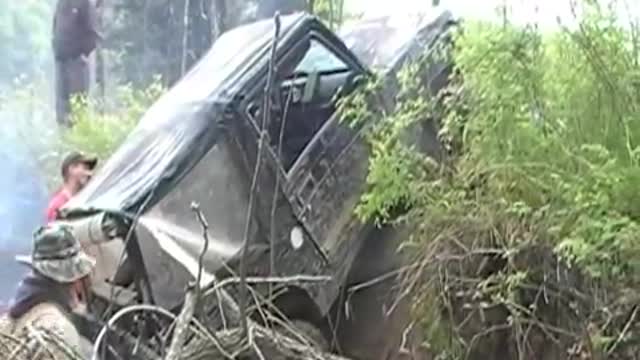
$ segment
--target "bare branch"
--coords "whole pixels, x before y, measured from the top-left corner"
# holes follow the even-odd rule
[[[263,154],[263,149],[267,133],[268,124],[270,119],[271,107],[271,95],[273,83],[276,50],[278,45],[278,40],[280,33],[280,18],[277,12],[274,19],[275,23],[274,34],[271,46],[271,52],[267,79],[267,83],[265,87],[263,115],[261,127],[256,162],[250,192],[250,196],[246,219],[242,252],[240,262],[240,311],[242,326],[247,336],[248,330],[246,308],[247,299],[246,278],[246,260],[248,252],[249,240],[249,234],[251,226],[251,220],[253,216],[253,210],[258,177],[260,171]]]

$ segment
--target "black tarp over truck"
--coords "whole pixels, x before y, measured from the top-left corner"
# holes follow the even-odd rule
[[[395,266],[395,231],[360,222],[352,211],[366,188],[369,150],[360,130],[342,123],[336,113],[336,99],[354,90],[363,78],[375,72],[386,78],[383,96],[391,107],[397,89],[395,75],[404,63],[414,61],[445,37],[454,20],[448,12],[434,18],[379,18],[355,24],[336,35],[313,16],[298,14],[283,17],[275,60],[276,68],[268,142],[259,174],[247,250],[249,276],[328,275],[332,281],[309,283],[290,289],[276,302],[288,316],[311,322],[325,331],[325,335],[337,334],[341,349],[358,358],[376,358],[384,355],[389,329],[385,327],[378,293],[365,294],[352,302],[370,300],[352,308],[352,318],[341,322],[345,328],[329,332],[327,318],[344,316],[341,294],[353,283],[373,278]],[[133,295],[132,299],[177,310],[183,300],[185,286],[194,276],[203,242],[201,227],[189,206],[194,201],[198,202],[209,223],[211,243],[204,259],[205,281],[211,281],[211,276],[225,277],[236,268],[243,243],[250,188],[256,163],[262,106],[274,26],[272,19],[237,28],[223,35],[184,78],[150,108],[131,135],[98,172],[88,186],[63,208],[63,220],[72,224],[81,240],[89,245],[101,264],[94,279],[97,295],[110,296],[102,280],[113,275],[126,237],[126,261],[120,266],[118,284]],[[424,81],[436,91],[444,85],[451,67],[445,63],[434,63],[424,75]],[[440,151],[435,128],[424,127],[421,139],[427,151]],[[368,321],[366,331],[358,330],[359,321]],[[282,152],[277,149],[282,134]],[[276,195],[275,213],[271,206]],[[368,313],[358,314],[359,307]]]

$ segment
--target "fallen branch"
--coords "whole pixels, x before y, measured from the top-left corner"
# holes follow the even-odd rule
[[[640,308],[639,306],[635,306],[629,319],[626,323],[622,331],[617,338],[615,342],[607,352],[607,357],[611,356],[625,338],[629,332],[632,326],[636,320]]]
[[[285,277],[247,277],[244,281],[248,284],[296,284],[316,282],[325,282],[333,279],[329,276],[319,276],[297,275],[293,276]],[[233,284],[237,284],[241,282],[241,279],[237,277],[231,277],[233,278],[228,278],[214,285],[206,290],[205,296],[209,295],[209,293]]]
[[[168,360],[178,360],[182,348],[188,333],[190,323],[193,317],[193,316],[197,302],[197,295],[193,288],[190,288],[187,292],[185,299],[185,303],[176,321],[176,325],[174,335],[172,341],[165,359]]]
[[[259,358],[254,349],[258,348],[265,359],[274,360],[348,360],[340,356],[322,352],[313,347],[306,345],[279,332],[263,327],[248,319],[248,336],[243,338],[243,328],[237,328],[219,332],[215,335],[221,340],[221,347],[225,348],[237,358]],[[184,348],[180,360],[201,360],[216,359],[224,356],[219,347],[207,342],[195,342]]]
[[[41,360],[58,360],[62,355],[65,359],[74,360],[81,360],[82,356],[78,352],[79,349],[73,348],[65,342],[61,335],[49,330],[36,326],[27,326],[23,332],[17,334],[0,331],[0,350],[3,355],[2,359],[21,360],[32,360],[36,359]]]
[[[184,305],[176,321],[176,327],[172,341],[165,360],[177,360],[186,338],[190,324],[192,320],[201,295],[201,280],[204,269],[203,260],[209,246],[208,223],[200,209],[200,205],[194,202],[191,205],[191,210],[195,212],[196,216],[202,227],[204,243],[199,257],[198,266],[198,271],[195,283],[191,284],[187,290]]]

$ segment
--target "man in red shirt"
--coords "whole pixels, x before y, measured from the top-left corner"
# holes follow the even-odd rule
[[[79,152],[73,152],[65,157],[62,164],[61,169],[63,180],[63,184],[59,190],[55,193],[49,203],[47,210],[47,222],[53,222],[58,216],[58,210],[62,207],[76,194],[86,186],[92,175],[93,170],[97,164],[97,159],[94,157],[89,157]]]

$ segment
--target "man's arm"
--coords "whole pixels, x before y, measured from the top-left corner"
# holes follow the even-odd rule
[[[47,222],[51,222],[55,220],[56,220],[58,207],[51,203],[47,209],[46,216]]]
[[[63,206],[66,201],[63,196],[59,193],[57,193],[50,201],[46,211],[47,221],[47,222],[51,222],[57,219],[58,215],[58,210]]]

